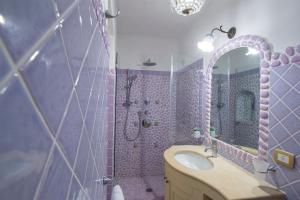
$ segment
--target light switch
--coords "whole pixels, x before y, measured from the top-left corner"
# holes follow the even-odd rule
[[[277,163],[286,167],[290,168],[294,168],[295,159],[295,155],[289,152],[281,150],[282,149],[275,149],[273,157],[276,163]]]

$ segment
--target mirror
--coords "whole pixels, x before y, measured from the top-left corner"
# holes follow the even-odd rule
[[[258,154],[259,126],[259,109],[260,87],[260,56],[258,51],[247,47],[242,47],[228,52],[221,57],[219,59],[213,67],[211,84],[212,84],[211,114],[210,131],[220,140],[233,145],[250,153],[256,155]]]

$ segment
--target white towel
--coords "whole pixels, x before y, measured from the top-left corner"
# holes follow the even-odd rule
[[[112,193],[112,197],[111,200],[125,200],[124,197],[123,192],[120,186],[121,185],[118,185],[114,186]]]

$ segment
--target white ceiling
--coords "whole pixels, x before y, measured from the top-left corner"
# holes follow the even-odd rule
[[[147,35],[161,37],[171,37],[176,38],[180,37],[181,33],[190,27],[194,20],[201,15],[201,12],[192,16],[183,17],[179,15],[175,12],[171,10],[170,0],[117,0],[117,7],[120,9],[121,13],[117,20],[117,28],[119,34],[132,35]],[[205,8],[207,4],[202,8],[205,9]]]

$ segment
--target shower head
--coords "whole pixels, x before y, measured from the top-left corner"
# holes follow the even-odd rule
[[[152,61],[151,61],[150,57],[149,59],[144,62],[143,61],[143,66],[149,67],[158,65],[154,62]]]

